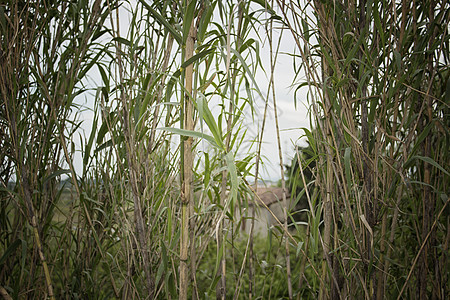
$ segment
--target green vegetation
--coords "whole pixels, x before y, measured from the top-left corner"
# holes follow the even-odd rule
[[[418,298],[445,299],[449,293],[449,155],[449,37],[450,5],[445,1],[395,1],[385,0],[288,2],[282,1],[220,1],[206,0],[160,1],[2,1],[0,7],[0,296],[6,299],[201,299],[205,298],[232,299],[385,299]],[[287,221],[268,228],[267,235],[254,234],[251,203],[260,203],[253,183],[258,183],[268,106],[274,108],[280,159],[280,186],[290,190],[297,208],[283,213]],[[294,69],[295,102],[308,102],[311,129],[303,129],[308,146],[296,149],[293,160],[285,171],[281,148],[274,74],[281,40],[289,34],[295,43],[291,53]],[[269,79],[266,92],[255,80],[256,72],[264,72]],[[259,132],[252,134],[243,124],[247,118],[259,124]],[[267,43],[271,65],[263,65],[261,44]],[[244,219],[251,229],[248,236],[240,229]],[[261,116],[255,108],[259,100],[266,108]],[[299,98],[305,90],[308,99]]]

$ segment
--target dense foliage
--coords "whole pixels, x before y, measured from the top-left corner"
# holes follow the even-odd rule
[[[261,298],[350,299],[422,298],[445,299],[449,293],[449,155],[449,36],[450,5],[445,1],[263,1],[216,1],[210,0],[156,1],[2,1],[0,7],[0,295],[6,299],[136,299]],[[273,75],[280,41],[272,33],[280,30],[291,35],[295,43],[291,54],[296,74],[293,84],[297,89],[293,101],[309,103],[311,128],[303,131],[309,146],[296,148],[293,160],[284,172]],[[284,221],[268,227],[265,234],[245,233],[240,229],[245,219],[253,227],[255,202],[261,204],[250,178],[258,183],[268,106],[274,108],[282,176],[281,185],[298,205],[290,212],[284,198]],[[255,73],[264,71],[270,79],[266,93],[256,82]],[[270,66],[262,65],[260,44],[269,46]],[[242,122],[251,118],[260,130],[253,137]],[[257,115],[256,104],[266,106],[263,115]]]

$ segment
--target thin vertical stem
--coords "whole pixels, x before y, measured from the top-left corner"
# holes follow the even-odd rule
[[[282,151],[280,133],[278,118],[278,114],[277,107],[275,89],[275,83],[274,79],[275,63],[273,48],[273,21],[271,18],[269,25],[269,33],[268,31],[270,54],[270,63],[271,67],[270,80],[270,84],[272,92],[273,103],[274,107],[274,114],[276,130],[279,159],[281,179],[282,193],[283,208],[284,228],[283,235],[285,242],[286,268],[289,300],[293,298],[291,274],[290,254],[289,249],[289,241],[285,233],[288,229],[287,225],[288,219],[288,208],[286,196],[286,184],[284,176],[284,168]],[[280,42],[281,38],[279,38],[278,47]]]
[[[249,235],[249,297],[250,300],[253,298],[254,280],[254,268],[253,257],[254,229],[256,213],[257,203],[257,194],[258,186],[259,170],[262,144],[263,140],[266,121],[268,108],[268,97],[266,97],[265,102],[263,117],[260,133],[257,141],[258,145],[255,162],[255,173],[254,188],[253,201],[254,209],[252,209],[250,230]]]

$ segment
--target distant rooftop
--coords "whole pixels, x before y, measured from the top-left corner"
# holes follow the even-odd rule
[[[257,194],[266,205],[269,206],[274,203],[280,202],[283,200],[282,195],[282,188],[273,186],[269,187],[260,187],[258,186]],[[289,191],[286,190],[286,198],[288,199],[290,196]]]

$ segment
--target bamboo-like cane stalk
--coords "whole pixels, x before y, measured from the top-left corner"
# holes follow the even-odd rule
[[[182,162],[183,166],[183,178],[181,200],[181,211],[182,215],[181,226],[180,257],[180,300],[187,299],[188,289],[188,282],[189,278],[188,271],[189,230],[189,226],[190,212],[189,205],[193,205],[193,191],[192,187],[193,173],[193,137],[187,137],[183,142],[183,158]],[[184,129],[192,131],[194,129],[193,108],[192,92],[193,78],[193,64],[190,64],[185,71],[185,82],[184,111]],[[185,60],[189,60],[193,55],[196,33],[194,19],[194,17],[190,26],[189,33],[186,41]]]

